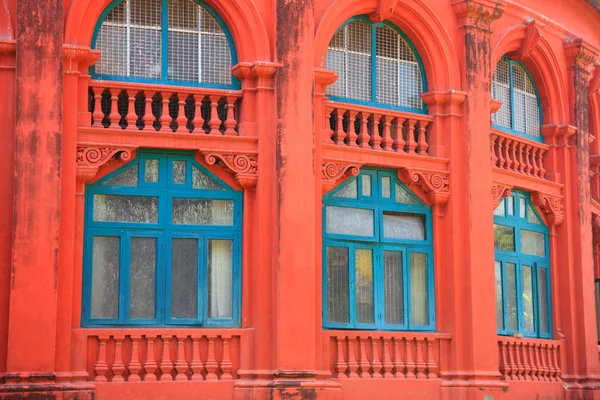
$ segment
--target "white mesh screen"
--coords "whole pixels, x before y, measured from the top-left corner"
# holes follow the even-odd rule
[[[422,100],[420,96],[423,90],[421,73],[419,65],[408,43],[396,32],[388,26],[381,26],[376,28],[376,55],[377,77],[377,102],[397,105],[410,108],[422,108]]]
[[[538,103],[536,93],[532,82],[527,73],[520,64],[513,65],[514,105],[514,129],[535,137],[540,137],[540,119]]]
[[[498,112],[492,115],[492,119],[493,123],[503,127],[511,128],[511,110],[510,87],[510,65],[507,60],[501,59],[498,63],[494,74],[492,86],[492,98],[497,100],[502,101],[502,105]]]

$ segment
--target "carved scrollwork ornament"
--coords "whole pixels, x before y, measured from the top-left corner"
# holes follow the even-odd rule
[[[112,159],[128,162],[132,157],[132,152],[135,148],[114,147],[93,145],[82,145],[77,148],[76,164],[77,166],[77,179],[82,182],[89,181],[95,177],[99,168],[107,163]]]
[[[222,165],[224,169],[233,173],[235,178],[241,186],[247,189],[255,187],[258,179],[258,162],[256,154],[216,153],[218,152],[205,152],[205,160],[207,164],[214,165],[218,163]]]
[[[501,198],[505,197],[509,197],[512,193],[512,186],[508,186],[503,184],[498,184],[496,183],[492,185],[492,196],[494,204],[494,208],[497,208],[501,200]]]
[[[562,222],[564,218],[565,213],[564,208],[564,199],[561,197],[545,194],[540,192],[536,192],[531,195],[532,202],[539,207],[545,216],[548,222],[552,227],[559,226]]]
[[[345,177],[357,176],[359,173],[362,165],[338,161],[327,160],[322,162],[322,192],[325,194],[336,186],[339,182],[339,180]]]
[[[447,172],[443,171],[421,170],[409,168],[404,168],[399,170],[398,175],[401,180],[409,187],[415,187],[427,196],[428,199],[433,205],[444,206],[449,199],[450,193],[450,189],[449,176]]]

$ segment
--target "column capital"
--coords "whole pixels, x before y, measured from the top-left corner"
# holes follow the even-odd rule
[[[338,160],[324,159],[322,163],[321,179],[322,183],[322,193],[325,194],[331,190],[344,179],[349,177],[358,175],[362,166],[362,164],[347,162],[348,161]]]
[[[503,0],[452,0],[452,6],[456,15],[459,19],[459,23],[464,26],[473,28],[485,31],[489,31],[491,22],[499,18],[503,12],[505,4]]]
[[[16,55],[16,41],[14,40],[0,40],[0,56],[12,56]]]
[[[258,61],[256,62],[241,62],[232,67],[232,71],[235,77],[241,81],[252,80],[257,80],[257,86],[264,87],[273,88],[274,83],[273,79],[278,68],[282,67],[282,64],[268,61]]]
[[[88,68],[96,63],[101,54],[100,50],[93,50],[86,46],[67,44],[63,44],[63,53],[65,72],[77,71],[82,68]]]
[[[502,198],[505,197],[509,197],[512,193],[513,186],[508,184],[504,183],[493,182],[492,186],[491,191],[494,207],[494,209],[498,207]]]
[[[581,38],[569,38],[564,41],[564,48],[568,63],[574,66],[588,71],[591,65],[598,60],[599,50]]]
[[[545,143],[551,146],[561,147],[570,145],[570,138],[576,133],[577,129],[576,127],[571,125],[565,124],[547,124],[540,127],[544,138]]]
[[[432,205],[437,206],[443,206],[448,202],[450,195],[449,173],[445,171],[411,168],[403,168],[398,171],[398,177],[409,187],[415,187],[425,194]]]
[[[431,115],[450,116],[462,116],[460,109],[467,97],[467,92],[450,89],[452,90],[440,91],[433,91],[421,94],[421,98],[427,105]]]
[[[256,186],[258,179],[258,157],[256,153],[251,153],[225,152],[217,150],[199,150],[204,155],[205,161],[210,165],[214,165],[218,163],[227,171],[231,172],[238,183],[246,189],[250,189]]]
[[[315,87],[315,94],[324,94],[326,87],[336,82],[339,77],[335,70],[331,70],[317,67],[314,71]]]
[[[559,226],[563,222],[565,214],[564,205],[564,198],[561,196],[557,196],[539,192],[535,192],[531,194],[531,199],[534,204],[539,207],[545,216],[551,228]]]

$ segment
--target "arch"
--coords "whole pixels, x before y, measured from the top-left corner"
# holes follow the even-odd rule
[[[566,122],[569,114],[567,90],[562,71],[555,53],[545,38],[540,37],[530,51],[521,57],[521,51],[524,41],[529,40],[528,28],[526,24],[519,24],[512,27],[502,33],[492,48],[492,71],[494,71],[499,60],[505,55],[523,62],[531,75],[537,88],[542,109],[544,123],[562,123]]]
[[[428,90],[456,89],[461,86],[458,60],[454,49],[445,29],[434,13],[420,0],[409,0],[397,5],[393,14],[386,20],[396,26],[409,38],[423,62]],[[315,67],[324,67],[329,43],[339,27],[352,17],[364,14],[368,15],[377,12],[380,0],[333,0],[325,10],[318,21],[315,36]]]
[[[269,39],[265,25],[254,3],[250,0],[231,0],[227,1],[209,0],[203,0],[210,7],[222,18],[232,35],[239,62],[269,61],[271,57]],[[103,11],[111,4],[112,0],[74,0],[69,10],[66,22],[65,33],[65,43],[90,47],[95,26]]]
[[[7,0],[3,0],[0,4],[0,40],[14,40],[15,35],[11,13],[8,5]]]

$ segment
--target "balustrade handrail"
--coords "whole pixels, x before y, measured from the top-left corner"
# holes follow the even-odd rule
[[[145,83],[121,81],[103,80],[95,80],[91,79],[88,86],[94,87],[122,89],[151,90],[157,92],[182,93],[193,94],[202,93],[208,95],[234,96],[239,97],[243,96],[242,90],[234,89],[224,89],[189,86],[183,86]]]
[[[546,170],[544,166],[544,157],[551,147],[548,145],[496,129],[492,129],[491,134],[492,166],[496,168],[527,176],[541,179],[545,179]]]
[[[366,112],[383,115],[406,118],[407,119],[413,119],[432,122],[434,117],[428,114],[415,113],[389,108],[381,108],[374,106],[357,104],[348,102],[344,102],[327,99],[325,103],[327,107],[342,108],[349,110],[359,112]]]
[[[559,340],[528,338],[502,337],[498,336],[499,356],[499,371],[503,379],[508,380],[554,381],[560,381],[562,373],[561,362],[562,359],[561,348],[563,341]]]
[[[532,140],[525,137],[521,136],[495,128],[492,128],[491,133],[495,135],[523,143],[546,150],[549,150],[550,146],[544,143],[537,141]]]

